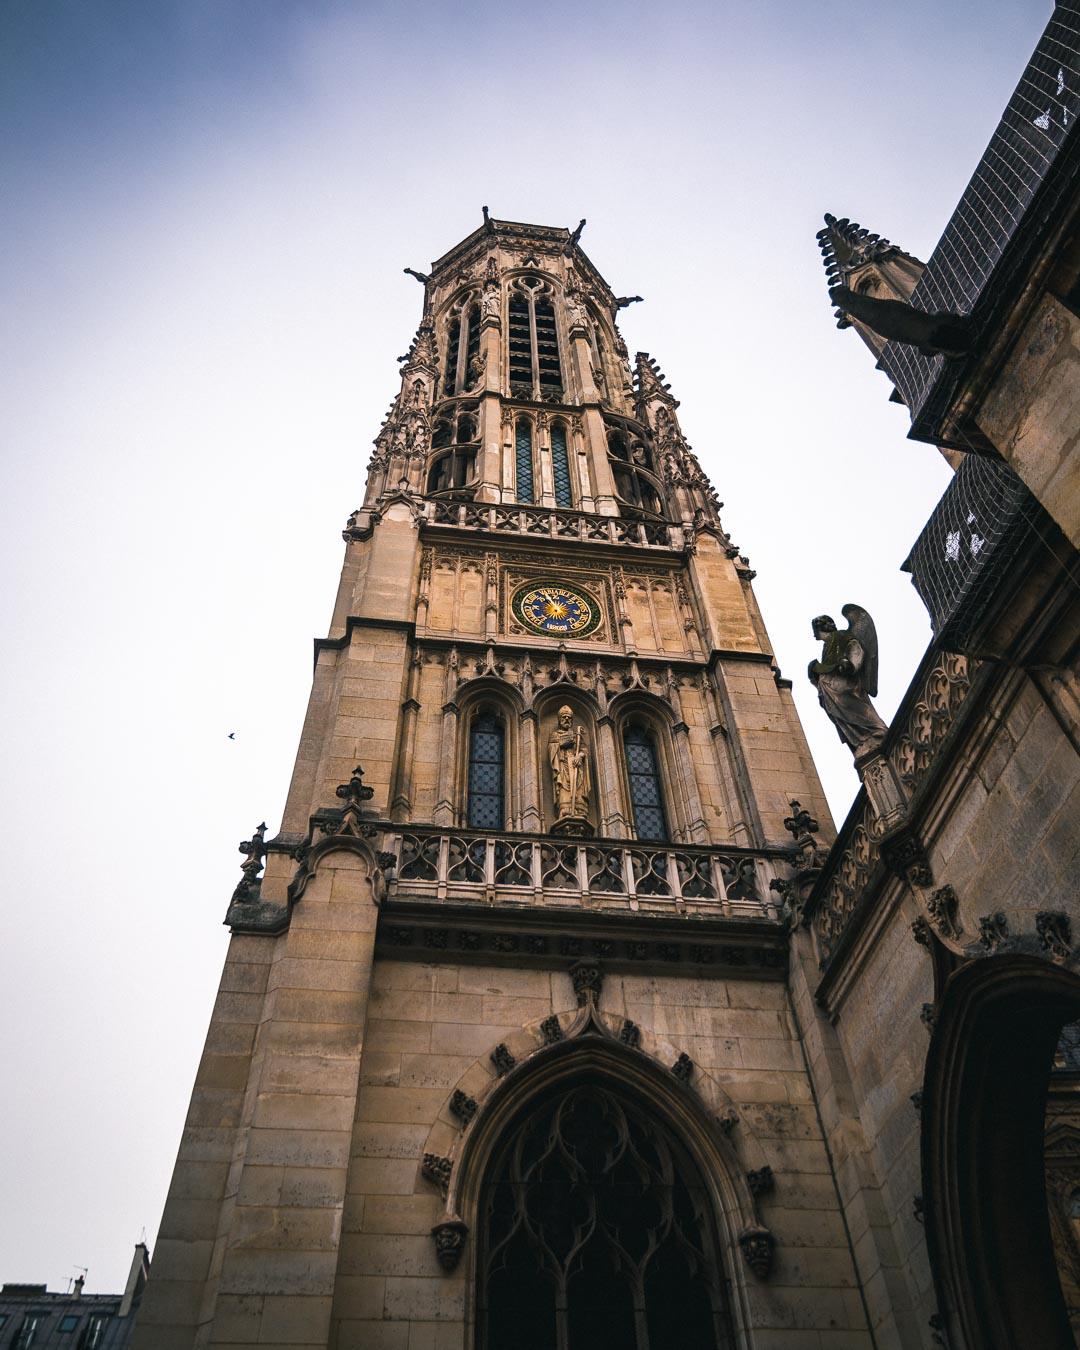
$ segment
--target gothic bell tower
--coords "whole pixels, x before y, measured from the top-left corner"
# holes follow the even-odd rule
[[[638,1350],[754,1344],[758,1330],[804,1326],[807,1280],[826,1291],[850,1284],[850,1255],[828,1223],[801,1227],[770,1199],[813,1168],[790,1142],[821,1139],[786,1002],[787,930],[780,913],[819,858],[813,831],[830,832],[827,807],[753,594],[753,573],[719,520],[720,503],[679,427],[678,402],[647,353],[631,362],[615,321],[621,305],[570,231],[491,219],[422,272],[423,314],[369,466],[364,503],[347,521],[345,559],[328,637],[318,641],[313,689],[280,832],[244,841],[242,877],[229,905],[230,947],[168,1199],[138,1333],[140,1346],[504,1347],[608,1345],[594,1329],[608,1325]],[[837,1216],[836,1194],[819,1176],[798,1204]],[[832,1255],[808,1275],[782,1253],[821,1242]],[[638,1201],[616,1221],[607,1202],[633,1180]],[[544,1209],[539,1195],[577,1199]]]

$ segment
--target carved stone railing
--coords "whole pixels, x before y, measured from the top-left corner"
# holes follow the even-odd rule
[[[430,524],[557,539],[632,545],[643,547],[682,548],[684,543],[682,527],[659,521],[647,521],[581,512],[503,504],[433,500]]]
[[[934,764],[971,689],[971,678],[978,663],[958,653],[932,650],[912,684],[892,724],[882,751],[910,802]],[[818,879],[805,910],[822,968],[827,966],[868,883],[881,862],[879,842],[888,830],[864,791],[859,794]]]
[[[773,859],[787,859],[783,851],[762,854],[738,849],[695,848],[624,840],[568,840],[539,835],[481,833],[418,827],[385,836],[384,848],[397,854],[390,893],[400,898],[483,901],[664,912],[692,911],[743,917],[777,917],[768,882],[774,874]]]

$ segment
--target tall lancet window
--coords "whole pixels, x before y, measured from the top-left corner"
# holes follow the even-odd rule
[[[479,340],[480,334],[479,307],[473,300],[468,300],[451,311],[447,321],[446,361],[443,387],[444,395],[449,396],[472,389],[479,383],[481,372],[479,361]]]
[[[470,828],[501,829],[505,826],[504,811],[504,732],[501,720],[492,711],[483,711],[474,716],[470,729],[468,775],[468,824]]]
[[[515,430],[515,460],[516,494],[518,502],[531,504],[535,503],[535,492],[533,466],[532,425],[526,417],[518,418]]]
[[[667,840],[668,834],[655,742],[647,730],[636,722],[626,728],[623,738],[635,833],[637,838],[645,840]]]
[[[547,284],[538,277],[525,277],[512,289],[508,310],[508,365],[511,396],[557,403],[564,398],[554,304]]]
[[[702,1177],[673,1132],[628,1094],[600,1083],[578,1081],[529,1106],[498,1146],[481,1192],[477,1345],[484,1350],[717,1350],[731,1350],[735,1343],[711,1202]]]
[[[551,449],[554,492],[556,504],[561,507],[571,507],[573,503],[566,428],[562,422],[556,422],[551,428]]]

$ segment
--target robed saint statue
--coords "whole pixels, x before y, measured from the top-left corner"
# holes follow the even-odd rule
[[[589,827],[588,817],[591,782],[588,748],[583,726],[574,723],[573,710],[565,705],[558,710],[556,725],[549,736],[548,751],[556,818],[553,828],[557,831],[561,825],[566,833],[572,831],[568,827],[579,825],[583,828],[571,832],[584,833]]]

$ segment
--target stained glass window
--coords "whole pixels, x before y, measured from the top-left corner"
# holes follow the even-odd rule
[[[556,423],[551,430],[551,450],[555,500],[559,507],[569,507],[573,505],[566,430],[562,423]]]
[[[533,470],[531,423],[523,417],[516,423],[516,477],[518,501],[531,504],[535,502]]]
[[[664,811],[661,784],[654,742],[645,729],[633,723],[625,730],[624,743],[635,832],[639,839],[664,840],[668,837],[667,825]]]
[[[473,719],[470,731],[468,779],[468,823],[470,828],[501,829],[504,825],[504,737],[502,723],[492,712],[481,712]]]

